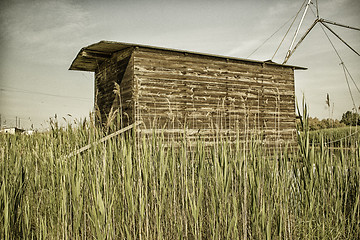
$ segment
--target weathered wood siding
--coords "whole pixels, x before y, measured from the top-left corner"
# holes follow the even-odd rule
[[[113,54],[110,60],[104,62],[95,70],[95,106],[97,115],[100,117],[100,122],[105,126],[110,118],[113,121],[117,121],[121,128],[132,123],[134,118],[133,83],[133,78],[134,74],[133,70],[134,69],[132,51],[134,49],[130,48]],[[116,84],[120,87],[116,90]],[[120,119],[115,116],[121,115]]]
[[[235,139],[237,132],[244,141],[255,133],[261,135],[265,143],[272,145],[282,144],[286,142],[295,143],[295,114],[294,73],[292,68],[275,65],[252,62],[186,53],[139,47],[135,49],[133,54],[134,62],[134,102],[136,107],[135,119],[143,121],[146,127],[141,132],[151,132],[153,128],[163,128],[165,133],[180,137],[185,127],[190,138],[199,138],[199,136],[208,141],[212,141],[219,133]]]

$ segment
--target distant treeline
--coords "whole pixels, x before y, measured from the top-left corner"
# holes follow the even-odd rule
[[[309,130],[312,131],[323,129],[335,128],[339,128],[347,126],[353,126],[360,125],[360,114],[351,112],[352,111],[346,111],[342,116],[341,120],[328,118],[327,119],[323,119],[321,120],[316,117],[310,117],[308,118]]]

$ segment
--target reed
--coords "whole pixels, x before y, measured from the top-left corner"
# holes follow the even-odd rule
[[[87,151],[67,158],[70,153],[103,137],[105,133],[94,124],[92,120],[69,125],[61,129],[55,120],[50,123],[51,131],[30,136],[18,135],[0,135],[0,175],[1,179],[0,198],[0,238],[6,239],[213,239],[360,239],[360,212],[359,208],[360,190],[360,159],[359,138],[352,138],[353,150],[340,149],[335,153],[327,148],[322,140],[317,148],[311,143],[306,118],[306,106],[299,138],[299,150],[290,157],[285,149],[276,151],[277,155],[263,148],[258,139],[249,137],[247,141],[232,143],[221,137],[210,147],[200,140],[193,147],[184,139],[178,143],[166,142],[158,133],[135,142],[135,133],[126,133],[103,143],[95,145]]]

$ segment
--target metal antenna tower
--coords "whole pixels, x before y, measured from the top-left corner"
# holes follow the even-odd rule
[[[324,26],[334,35],[339,39],[348,47],[355,53],[359,56],[360,56],[360,54],[347,43],[337,34],[326,24],[330,24],[350,29],[360,31],[360,28],[353,27],[327,20],[319,17],[319,13],[317,0],[316,1],[316,18],[312,25],[310,27],[301,38],[293,48],[297,36],[306,14],[309,8],[310,4],[312,4],[311,0],[308,0],[307,4],[306,4],[304,12],[297,28],[289,48],[284,59],[283,64],[286,64],[289,59],[295,51],[296,49],[302,42],[310,32],[315,26],[317,23],[321,23]]]

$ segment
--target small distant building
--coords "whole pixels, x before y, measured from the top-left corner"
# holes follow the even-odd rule
[[[25,135],[32,135],[36,133],[36,131],[34,130],[26,130],[22,133]]]
[[[70,70],[89,71],[95,73],[95,108],[100,122],[105,123],[111,114],[111,109],[117,109],[122,117],[121,122],[123,127],[140,120],[144,123],[137,129],[140,134],[151,134],[159,129],[164,135],[172,138],[181,137],[186,134],[187,139],[202,139],[208,142],[213,142],[219,135],[226,136],[233,140],[240,138],[245,141],[255,135],[261,136],[263,143],[269,146],[282,146],[296,144],[294,70],[305,69],[301,67],[279,64],[269,61],[258,61],[178,50],[118,42],[102,41],[82,48],[70,66]],[[116,83],[119,87],[118,91],[119,95],[115,95]]]
[[[25,130],[15,127],[6,127],[2,129],[1,128],[0,133],[7,134],[19,134],[24,132]]]

